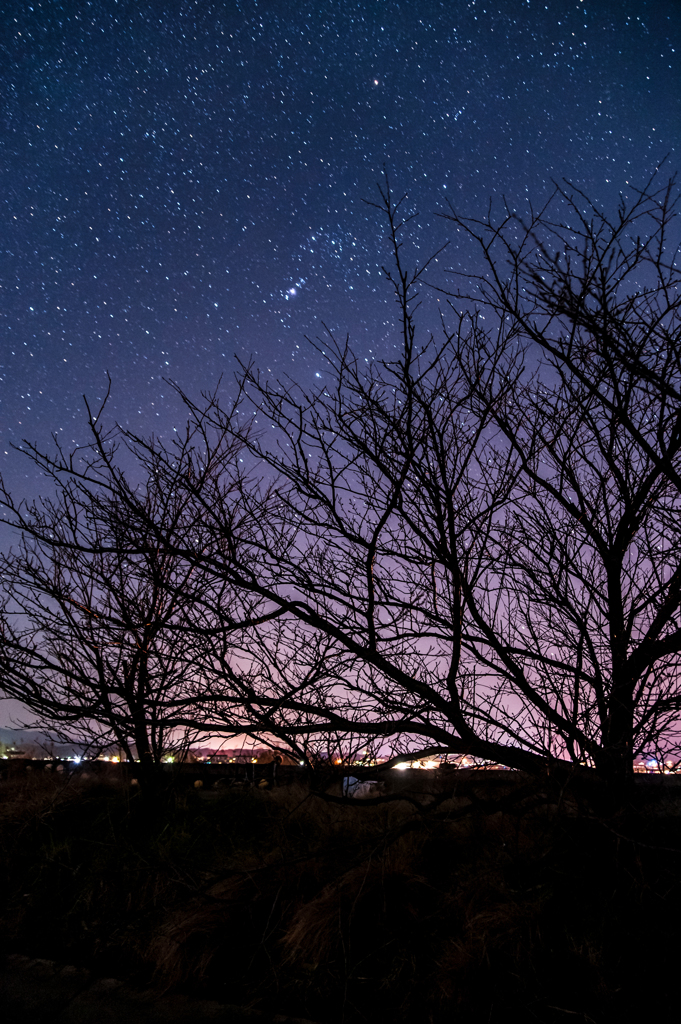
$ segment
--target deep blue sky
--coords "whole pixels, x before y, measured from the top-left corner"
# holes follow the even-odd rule
[[[627,182],[640,185],[666,153],[672,170],[679,165],[681,6],[676,0],[484,0],[373,0],[148,3],[107,0],[61,2],[4,3],[0,17],[1,163],[0,320],[0,466],[17,492],[35,493],[39,482],[10,446],[25,437],[45,443],[55,430],[66,445],[84,438],[81,395],[101,396],[107,369],[114,378],[110,414],[135,429],[168,432],[180,417],[161,378],[172,377],[193,394],[234,373],[234,356],[254,355],[263,370],[311,380],[319,368],[302,338],[321,329],[321,321],[350,334],[364,357],[390,352],[393,306],[379,272],[384,252],[375,217],[362,200],[369,197],[383,165],[424,214],[415,236],[423,254],[446,236],[446,226],[433,215],[448,198],[472,213],[503,192],[514,203],[547,195],[552,178],[566,176],[607,204]],[[445,260],[461,266],[468,257],[453,244]]]

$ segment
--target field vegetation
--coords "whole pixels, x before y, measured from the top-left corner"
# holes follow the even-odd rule
[[[239,787],[197,790],[177,778],[152,797],[122,779],[19,772],[1,782],[2,932],[5,951],[69,963],[141,988],[200,995],[227,1003],[329,1023],[527,1019],[546,1022],[622,1020],[664,1004],[678,961],[678,919],[681,908],[681,824],[674,801],[649,786],[625,819],[597,817],[570,792],[505,772],[508,784],[491,786],[491,775],[464,773],[453,794],[406,791],[407,800],[329,802],[308,782],[267,790]],[[445,789],[433,775],[432,790]]]

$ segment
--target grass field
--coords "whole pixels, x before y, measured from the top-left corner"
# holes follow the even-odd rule
[[[375,805],[328,803],[302,783],[269,790],[226,788],[208,792],[172,784],[151,799],[121,780],[22,772],[0,783],[1,851],[4,894],[1,913],[3,951],[67,963],[161,992],[181,992],[332,1024],[363,1022],[540,1021],[625,1021],[665,1008],[678,971],[681,893],[681,818],[669,806],[653,813],[648,797],[626,816],[599,820],[535,783],[520,787],[508,772],[505,786],[470,777],[453,797],[427,795],[426,788],[446,790],[441,777],[412,788],[412,803],[401,799]]]

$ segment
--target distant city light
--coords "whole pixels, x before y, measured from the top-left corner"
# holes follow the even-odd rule
[[[440,762],[432,759],[418,759],[398,763],[392,767],[394,768],[403,771],[409,768],[417,769],[432,770],[440,767]]]

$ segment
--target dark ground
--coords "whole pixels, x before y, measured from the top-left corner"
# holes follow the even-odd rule
[[[6,1005],[15,1007],[14,1020],[110,1024],[269,1021],[300,1018],[325,1024],[482,1021],[605,1022],[643,1019],[666,1010],[675,993],[681,942],[681,788],[645,776],[627,813],[595,812],[571,794],[508,772],[390,772],[387,790],[411,798],[374,805],[327,803],[297,773],[276,790],[214,784],[215,774],[196,790],[190,773],[175,775],[152,799],[142,795],[124,774],[27,772],[18,764],[0,785],[2,899],[0,918],[3,953],[14,956],[0,977]],[[63,994],[64,978],[78,991]],[[68,966],[35,965],[36,958]]]

